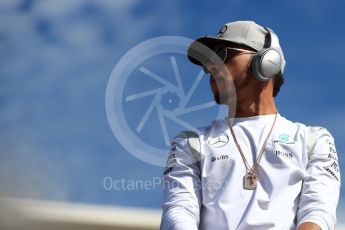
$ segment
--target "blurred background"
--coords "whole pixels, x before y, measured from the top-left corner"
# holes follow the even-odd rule
[[[291,120],[327,128],[335,138],[343,179],[345,166],[344,148],[345,126],[345,110],[342,92],[344,83],[342,67],[345,63],[343,56],[345,50],[344,1],[281,1],[269,2],[239,1],[208,1],[98,0],[0,0],[0,196],[90,205],[159,209],[162,201],[161,184],[131,189],[129,184],[136,181],[157,182],[163,173],[164,168],[146,163],[129,153],[115,137],[108,123],[105,108],[105,96],[107,84],[113,68],[128,51],[145,40],[161,36],[181,36],[192,39],[204,35],[216,35],[222,24],[236,20],[253,20],[272,29],[278,34],[287,62],[285,70],[285,83],[277,98],[279,112]],[[338,222],[345,224],[345,193],[342,189],[338,210]],[[115,189],[114,180],[127,185],[125,189]],[[181,56],[179,61],[191,68],[196,68]],[[201,84],[200,92],[209,92],[207,84]],[[196,71],[183,74],[196,76]],[[156,133],[155,128],[147,133]]]

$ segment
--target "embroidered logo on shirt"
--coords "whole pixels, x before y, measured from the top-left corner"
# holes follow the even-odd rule
[[[337,152],[335,148],[331,147],[329,147],[329,149],[330,153],[337,154]]]
[[[329,166],[323,168],[334,178],[338,181],[339,181],[339,178],[338,177],[340,173],[339,167],[337,163],[338,162],[334,162]]]
[[[280,134],[278,138],[279,138],[280,141],[284,142],[288,142],[289,140],[289,135],[287,134]]]
[[[291,159],[293,158],[293,154],[290,152],[284,152],[277,150],[275,152],[276,156],[282,158]]]
[[[166,162],[166,166],[164,171],[163,174],[164,175],[165,175],[172,171],[174,167],[175,167],[177,162],[175,150],[176,152],[177,148],[176,145],[173,145],[169,154],[168,158]]]
[[[229,140],[228,136],[224,135],[220,135],[220,136],[210,138],[208,142],[211,145],[217,148],[221,147],[227,144]]]
[[[337,153],[334,142],[332,140],[328,139],[326,139],[326,142],[329,146],[329,151],[328,158],[336,161],[338,160],[337,155]]]
[[[215,157],[211,157],[211,162],[214,162],[218,160],[223,160],[228,159],[228,155],[220,155],[222,156]]]
[[[326,139],[326,143],[330,145],[335,146],[334,142],[332,140],[328,139]]]
[[[284,134],[280,134],[278,137],[278,140],[274,140],[274,143],[278,143],[291,144],[295,144],[295,142],[294,141],[290,141],[290,135],[286,134],[282,133]]]

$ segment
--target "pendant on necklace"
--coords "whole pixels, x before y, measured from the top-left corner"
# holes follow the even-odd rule
[[[256,188],[257,184],[257,178],[256,176],[253,172],[247,171],[243,179],[243,185],[244,189],[249,190],[254,190]]]

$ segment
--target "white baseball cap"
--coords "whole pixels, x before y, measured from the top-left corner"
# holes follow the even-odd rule
[[[191,44],[188,49],[188,57],[191,62],[198,65],[202,65],[202,60],[206,57],[208,52],[206,51],[206,47],[211,50],[221,43],[228,42],[237,44],[245,46],[255,50],[256,51],[260,51],[265,48],[265,45],[267,41],[268,30],[252,21],[237,21],[229,23],[223,25],[220,30],[216,36],[205,36],[198,38],[193,42]],[[283,64],[282,73],[285,66],[285,61],[281,47],[278,42],[278,47],[273,47],[280,52],[283,59]]]

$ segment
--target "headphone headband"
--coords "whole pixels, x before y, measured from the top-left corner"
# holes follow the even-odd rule
[[[266,35],[264,48],[273,48],[279,50],[280,50],[279,40],[277,36],[274,32],[274,31],[269,28],[265,27],[264,29],[267,31],[267,35]],[[266,44],[266,40],[267,42],[267,47]]]

